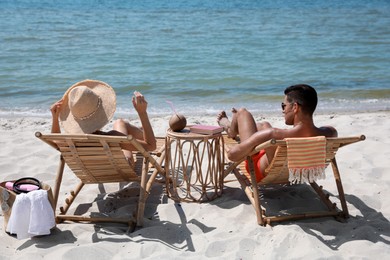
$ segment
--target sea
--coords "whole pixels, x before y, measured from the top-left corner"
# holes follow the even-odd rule
[[[315,87],[319,97],[318,112],[334,113],[353,111],[377,111],[390,109],[390,0],[383,0],[181,0],[0,0],[0,116],[50,116],[49,106],[59,99],[72,84],[85,79],[103,80],[114,88],[117,96],[117,116],[135,115],[131,100],[134,90],[144,94],[148,102],[148,110],[151,117],[180,113],[186,115],[213,115],[222,110],[229,110],[233,107],[246,107],[257,114],[281,113],[280,105],[284,96],[283,90],[290,85],[304,83]]]

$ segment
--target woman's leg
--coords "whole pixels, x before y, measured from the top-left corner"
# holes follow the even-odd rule
[[[135,126],[130,124],[130,123],[123,119],[118,119],[114,122],[113,127],[114,130],[124,134],[125,135],[131,135],[137,139],[143,139],[143,131],[139,128]]]
[[[136,139],[143,139],[143,131],[137,127],[122,119],[118,119],[114,122],[113,126],[113,130],[115,130],[111,132],[120,135],[124,135],[126,136],[131,135]],[[129,159],[132,164],[133,162],[132,151],[136,149],[131,145],[123,145],[122,147],[124,155]]]

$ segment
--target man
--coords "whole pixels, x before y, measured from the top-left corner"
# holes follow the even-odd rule
[[[273,138],[279,140],[291,137],[306,137],[317,136],[336,137],[337,133],[336,129],[330,126],[316,127],[313,121],[313,114],[316,108],[318,100],[316,91],[313,87],[303,84],[298,84],[286,88],[284,92],[285,96],[282,104],[282,108],[286,125],[291,125],[294,127],[287,129],[283,129],[273,128],[268,122],[256,123],[251,113],[244,108],[237,110],[233,108],[232,111],[233,115],[230,123],[224,111],[219,114],[217,119],[219,124],[224,128],[230,138],[236,138],[238,134],[240,138],[240,143],[232,148],[228,153],[228,158],[232,161],[236,161],[242,158],[244,154],[249,154],[256,146],[264,142]],[[275,148],[268,148],[253,156],[255,165],[256,179],[258,183],[264,176],[264,172],[273,158],[275,153]]]

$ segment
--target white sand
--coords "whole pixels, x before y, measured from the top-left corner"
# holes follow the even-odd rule
[[[316,120],[318,125],[330,124],[337,128],[340,136],[347,136],[365,134],[368,140],[340,149],[337,157],[350,214],[347,223],[341,223],[331,218],[289,222],[263,227],[257,225],[254,210],[236,181],[227,183],[222,197],[207,203],[183,203],[176,205],[165,195],[161,184],[156,184],[149,199],[145,213],[144,227],[132,233],[126,233],[127,226],[116,224],[59,224],[50,236],[21,240],[5,233],[3,227],[3,217],[0,217],[0,259],[136,259],[145,258],[178,259],[184,257],[191,259],[209,258],[222,259],[300,259],[384,259],[390,256],[390,149],[390,111],[372,113],[331,115],[317,115]],[[34,137],[34,131],[50,132],[50,120],[38,118],[22,118],[12,119],[2,117],[0,121],[0,157],[1,181],[15,179],[27,176],[35,177],[53,186],[59,157],[58,152]],[[79,202],[92,202],[101,191],[114,192],[118,186],[112,184],[99,187],[87,184],[72,207],[76,207]],[[290,189],[286,192],[277,191],[270,194],[269,202],[279,204],[287,201],[294,207],[306,206],[307,200],[297,200],[294,191]],[[74,176],[66,167],[59,203],[62,204],[65,195],[73,186],[76,181]],[[168,117],[151,119],[157,135],[163,136],[168,125]],[[320,182],[331,194],[336,194],[334,181],[328,168],[328,178]],[[215,117],[190,117],[188,123],[202,123],[215,124]],[[283,118],[269,118],[270,123],[283,128]],[[111,207],[108,202],[105,207]],[[299,193],[304,197],[306,193]]]

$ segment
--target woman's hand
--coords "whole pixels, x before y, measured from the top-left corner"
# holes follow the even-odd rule
[[[52,117],[54,118],[58,118],[60,110],[61,110],[61,107],[63,103],[63,99],[60,99],[60,100],[54,103],[50,108],[51,114],[52,112]]]
[[[59,115],[61,108],[61,107],[63,103],[63,99],[60,99],[60,100],[54,103],[50,108],[51,114],[52,112],[52,125],[51,132],[54,133],[59,133],[61,132],[59,124]]]
[[[136,91],[135,90],[132,100],[133,105],[135,109],[138,113],[139,114],[145,113],[147,109],[147,104],[148,104],[144,97],[140,92]]]

